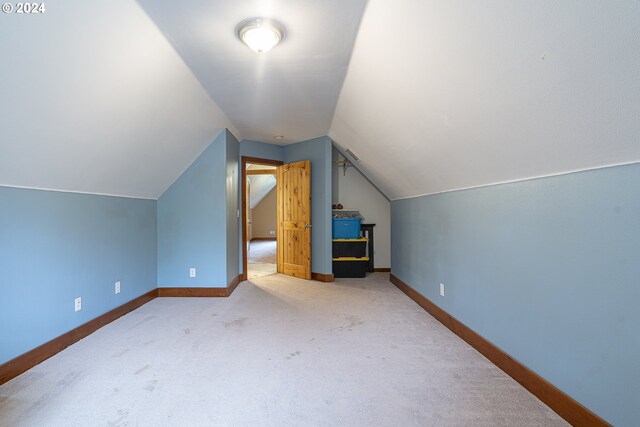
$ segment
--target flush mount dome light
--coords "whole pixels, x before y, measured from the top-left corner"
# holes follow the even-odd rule
[[[237,25],[236,30],[237,36],[251,49],[256,52],[261,53],[267,52],[284,39],[285,33],[284,28],[281,24],[274,20],[266,18],[250,18],[244,20]]]

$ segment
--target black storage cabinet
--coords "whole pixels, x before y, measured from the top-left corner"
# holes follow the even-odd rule
[[[369,258],[367,257],[357,258],[349,257],[333,258],[333,273],[336,278],[364,278],[366,275]]]
[[[334,239],[332,243],[332,252],[333,258],[346,257],[355,257],[360,258],[366,256],[367,238],[361,238],[359,239]]]

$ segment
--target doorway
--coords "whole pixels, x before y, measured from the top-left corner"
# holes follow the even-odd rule
[[[277,235],[276,206],[277,178],[276,167],[282,165],[281,161],[248,157],[242,157],[242,222],[243,276],[244,280],[275,274],[277,270]]]
[[[311,160],[303,160],[288,164],[277,161],[243,156],[241,163],[242,179],[242,222],[243,280],[270,274],[277,272],[305,279],[311,279]],[[255,208],[269,192],[275,189],[276,200],[275,227],[266,228],[270,233],[265,237],[257,236],[255,212]],[[275,269],[272,264],[274,251],[277,259]],[[273,242],[273,233],[277,242],[268,244],[256,242]],[[252,211],[252,197],[254,201]]]

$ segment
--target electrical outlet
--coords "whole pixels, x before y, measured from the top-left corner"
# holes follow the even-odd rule
[[[75,310],[76,312],[81,310],[82,306],[82,304],[81,297],[79,297],[75,299]]]
[[[189,271],[189,277],[192,278],[196,277],[196,268],[190,268]]]
[[[122,282],[119,281],[115,282],[115,294],[116,294],[120,293],[121,287],[121,283]]]
[[[445,285],[441,283],[440,284],[440,296],[445,296]]]
[[[275,230],[270,230],[269,233],[271,235],[275,235]]]

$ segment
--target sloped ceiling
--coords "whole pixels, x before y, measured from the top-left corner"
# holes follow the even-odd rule
[[[389,198],[394,199],[640,160],[640,2],[491,0],[480,2],[468,1],[306,0],[238,1],[100,0],[88,2],[57,0],[40,16],[1,15],[0,20],[0,185],[21,186],[153,198],[157,198],[226,126],[236,137],[271,142],[281,133],[285,144],[328,134],[342,149],[350,148],[362,159],[358,166]],[[235,39],[234,26],[243,18],[259,15],[273,16],[285,23],[288,33],[283,43],[264,56],[255,54]]]
[[[240,1],[218,0],[192,0],[188,2],[169,0],[138,0],[173,45],[202,84],[246,139],[281,144],[291,143],[326,135],[329,129],[365,4],[365,0],[244,0]],[[282,43],[266,54],[256,54],[239,41],[235,32],[236,25],[242,20],[257,16],[276,18],[286,27],[286,35]],[[282,140],[273,139],[277,135],[284,135]]]
[[[248,177],[250,181],[250,191],[249,202],[250,209],[254,209],[264,198],[271,191],[275,188],[276,184],[276,180],[275,176],[271,175],[254,175]]]
[[[134,0],[89,1],[60,0],[48,4],[45,14],[31,16],[8,14],[0,16],[0,48],[3,56],[0,65],[0,185],[28,187],[152,198],[157,198],[225,127],[238,133],[225,114],[211,99],[166,39]]]
[[[329,135],[341,148],[350,148],[362,159],[358,165],[381,190],[394,199],[640,160],[640,2],[566,1],[398,1],[370,0],[363,18]]]
[[[250,191],[249,200],[249,205],[250,209],[254,209],[266,196],[269,192],[275,188],[276,184],[276,180],[275,175],[246,175],[250,182],[249,191]],[[247,170],[275,170],[276,166],[255,164],[247,164]]]

